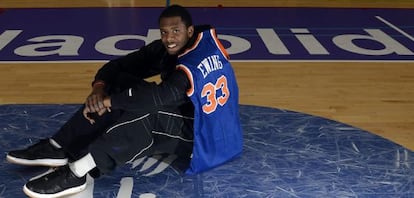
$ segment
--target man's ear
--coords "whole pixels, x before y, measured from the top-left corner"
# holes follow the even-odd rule
[[[194,33],[194,26],[192,25],[188,27],[187,30],[189,37],[192,37]]]

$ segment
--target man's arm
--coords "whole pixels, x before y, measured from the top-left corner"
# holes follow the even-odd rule
[[[89,119],[87,116],[88,113],[97,113],[101,115],[109,109],[104,106],[104,98],[108,96],[105,90],[117,81],[122,73],[126,73],[136,77],[143,79],[160,73],[161,69],[161,62],[165,53],[165,49],[160,40],[156,40],[150,44],[143,47],[139,50],[114,60],[108,62],[99,69],[92,84],[92,91],[86,99],[84,112],[85,118]],[[90,120],[92,124],[94,120]]]
[[[135,76],[139,78],[144,79],[154,75],[159,74],[161,69],[160,64],[166,52],[161,40],[157,40],[145,46],[138,50],[127,55],[110,61],[102,66],[98,71],[95,76],[93,83],[98,82],[103,82],[107,85],[109,85],[116,81],[118,74],[123,73],[127,73]]]
[[[106,105],[109,104],[111,108],[115,109],[136,110],[141,110],[150,111],[155,109],[159,106],[166,105],[179,105],[189,101],[189,97],[185,94],[190,87],[190,83],[186,75],[183,71],[179,70],[175,70],[165,79],[159,84],[149,84],[145,86],[139,86],[133,87],[119,94],[116,94],[106,98]]]

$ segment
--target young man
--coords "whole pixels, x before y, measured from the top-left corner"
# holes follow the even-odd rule
[[[242,148],[242,136],[238,108],[238,89],[234,73],[225,51],[216,37],[214,30],[209,26],[193,26],[191,16],[185,8],[174,4],[164,10],[159,17],[161,38],[133,53],[107,63],[98,71],[92,84],[92,92],[87,98],[84,106],[76,112],[54,136],[22,150],[10,151],[6,157],[9,162],[26,165],[59,166],[55,171],[32,180],[24,186],[24,192],[31,197],[57,197],[79,192],[86,188],[86,173],[96,177],[114,170],[118,166],[155,152],[173,153],[181,157],[191,158],[186,174],[196,174],[224,163],[240,155]],[[161,74],[162,82],[158,84],[146,82],[144,78]]]

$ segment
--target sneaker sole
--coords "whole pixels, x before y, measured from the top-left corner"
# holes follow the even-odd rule
[[[30,160],[18,158],[11,156],[7,155],[6,158],[8,162],[21,165],[34,166],[49,166],[54,167],[63,166],[67,164],[69,160],[65,159],[44,159]]]
[[[23,190],[26,195],[32,198],[56,198],[74,194],[81,192],[86,189],[87,185],[87,182],[84,182],[86,183],[80,186],[70,188],[65,190],[58,193],[52,194],[42,194],[34,192],[27,188],[26,185],[24,185]]]

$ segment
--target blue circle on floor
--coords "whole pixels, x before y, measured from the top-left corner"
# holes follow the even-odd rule
[[[71,197],[189,197],[315,197],[414,197],[414,155],[412,151],[376,135],[351,126],[321,117],[281,109],[244,105],[240,105],[242,127],[244,132],[244,149],[241,157],[212,170],[193,176],[184,175],[171,165],[177,162],[175,156],[165,155],[158,155],[140,159],[119,168],[109,175],[90,181],[89,190],[80,195],[72,195]],[[1,105],[0,110],[0,149],[5,155],[8,150],[26,147],[41,139],[52,135],[81,105]],[[48,169],[39,167],[24,167],[7,163],[4,157],[0,167],[0,197],[25,197],[21,187],[31,178]]]

